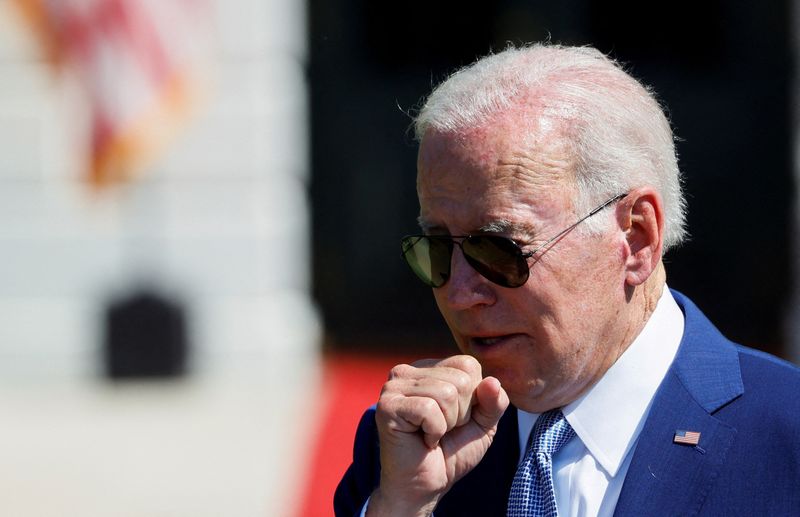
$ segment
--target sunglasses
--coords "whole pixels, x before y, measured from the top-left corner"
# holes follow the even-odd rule
[[[582,222],[596,214],[606,207],[628,195],[620,194],[603,203],[571,225],[550,238],[532,251],[525,252],[515,241],[507,237],[496,235],[468,235],[460,236],[438,235],[411,235],[403,237],[401,241],[402,255],[415,274],[429,287],[441,287],[448,281],[451,271],[451,259],[454,245],[458,246],[468,264],[481,275],[492,282],[503,287],[515,288],[524,285],[529,276],[528,259],[572,230]]]

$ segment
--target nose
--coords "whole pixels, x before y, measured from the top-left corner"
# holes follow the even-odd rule
[[[436,294],[440,304],[444,302],[450,310],[464,310],[483,305],[492,305],[495,300],[495,291],[492,283],[477,272],[466,260],[459,246],[455,246],[452,252],[450,277],[445,285],[434,291],[440,291]]]

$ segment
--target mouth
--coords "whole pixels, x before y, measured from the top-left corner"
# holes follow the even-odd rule
[[[520,334],[509,334],[507,335],[484,337],[473,337],[469,339],[471,345],[473,349],[481,351],[498,348],[508,343]]]

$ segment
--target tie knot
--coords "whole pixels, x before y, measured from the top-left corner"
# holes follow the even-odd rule
[[[554,409],[540,415],[537,420],[532,431],[529,443],[529,448],[533,448],[534,452],[539,453],[544,453],[551,456],[561,448],[575,434],[574,431],[564,417],[560,409]]]

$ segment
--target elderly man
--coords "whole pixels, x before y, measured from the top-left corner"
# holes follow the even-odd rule
[[[357,432],[353,462],[340,484],[334,501],[337,515],[397,516],[650,515],[800,515],[800,371],[790,364],[726,340],[690,300],[666,287],[663,253],[684,237],[684,204],[670,124],[650,92],[595,49],[537,45],[492,54],[453,75],[431,93],[415,122],[419,148],[417,185],[422,233],[402,239],[404,259],[431,290],[462,355],[394,367],[375,407],[366,412]]]

